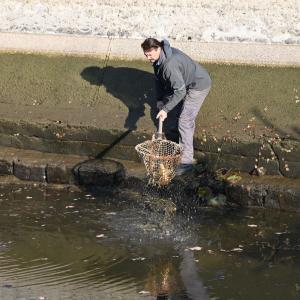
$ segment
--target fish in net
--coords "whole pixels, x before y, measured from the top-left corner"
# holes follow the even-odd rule
[[[175,176],[177,167],[180,162],[182,150],[182,147],[178,144],[172,141],[170,141],[164,138],[162,132],[162,122],[160,118],[159,123],[159,129],[157,134],[153,136],[152,140],[148,140],[140,144],[136,145],[135,149],[144,163],[149,179],[149,184],[153,185],[164,186],[168,185]]]

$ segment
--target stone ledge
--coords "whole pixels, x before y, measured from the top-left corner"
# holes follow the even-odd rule
[[[6,119],[0,119],[0,134],[7,135],[11,135],[16,137],[23,136],[34,137],[52,141],[59,141],[63,142],[70,141],[78,141],[96,143],[101,140],[101,144],[109,144],[115,141],[115,139],[126,132],[126,129],[104,129],[91,126],[79,126],[64,124],[57,124],[49,122],[47,123],[36,123],[38,122],[31,123],[23,120],[17,121]],[[148,133],[139,133],[135,131],[132,131],[120,142],[128,145],[135,145],[146,138],[151,138],[152,135]]]
[[[295,179],[281,178],[277,176],[270,176],[258,177],[246,175],[243,175],[242,180],[235,184],[229,185],[226,189],[226,194],[229,199],[241,206],[251,206],[267,208],[271,208],[283,210],[300,212],[300,179]]]
[[[150,132],[106,129],[86,126],[72,126],[67,124],[39,123],[31,123],[23,121],[19,122],[1,119],[0,122],[0,146],[61,154],[98,158],[110,157],[115,159],[140,161],[137,154],[134,150],[134,146],[143,141],[152,138]],[[267,175],[279,175],[292,178],[300,178],[300,146],[299,141],[287,140],[277,143],[273,145],[265,141],[255,140],[250,141],[214,139],[210,136],[202,137],[200,136],[195,138],[195,156],[200,160],[208,164],[209,169],[213,170],[221,168],[234,169],[249,173],[257,167],[265,167]],[[3,173],[9,174],[12,172],[9,165],[10,161],[7,157],[6,162],[2,161],[1,166]],[[49,177],[53,176],[53,172],[57,172],[52,168],[49,172]],[[55,132],[63,133],[63,136],[56,136]]]
[[[36,151],[10,148],[8,147],[0,147],[0,175],[13,175],[19,179],[27,181],[34,181],[55,184],[72,184],[87,185],[104,186],[118,184],[125,178],[125,170],[122,164],[119,162],[107,159],[97,159],[91,160],[87,157],[71,155],[62,155],[50,153],[45,153]]]
[[[138,164],[131,161],[106,160],[96,160],[81,156],[46,153],[28,150],[9,148],[11,147],[0,147],[0,184],[24,184],[64,186],[92,189],[97,188],[117,186],[121,189],[125,189],[138,190],[139,194],[144,188],[146,173],[143,163]],[[226,196],[228,203],[233,203],[242,207],[248,206],[268,208],[300,212],[300,179],[295,179],[285,178],[281,176],[265,176],[259,177],[239,172],[238,174],[239,180],[235,183],[223,182],[212,180],[212,176],[210,172],[176,178],[171,183],[170,188],[180,189],[180,193],[184,193],[188,190],[194,190],[193,186],[198,186],[202,184],[215,189],[214,193],[221,193]],[[3,165],[12,171],[10,176]],[[204,179],[207,176],[208,181]],[[201,202],[198,207],[201,208]]]

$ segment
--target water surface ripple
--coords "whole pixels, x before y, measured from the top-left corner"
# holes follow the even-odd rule
[[[160,210],[156,211],[150,210],[141,205],[143,199],[131,196],[129,192],[96,195],[83,192],[75,192],[34,187],[20,188],[6,186],[0,188],[0,299],[166,299],[167,295],[171,299],[300,299],[300,225],[299,216],[295,214],[261,210],[232,210],[220,209],[216,210],[204,208],[192,214],[178,213],[168,217]],[[165,204],[172,199],[164,199]]]

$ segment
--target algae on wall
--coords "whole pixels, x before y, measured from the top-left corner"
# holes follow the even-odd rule
[[[140,130],[153,128],[155,109],[155,96],[153,82],[153,73],[151,65],[143,61],[125,61],[111,60],[107,62],[95,57],[61,56],[51,56],[1,53],[0,58],[0,92],[1,118],[34,119],[36,115],[41,120],[64,120],[72,124],[90,125],[103,128],[123,128],[127,126],[135,126]],[[230,130],[233,134],[246,136],[254,128],[257,135],[262,133],[267,134],[272,130],[272,135],[277,134],[282,137],[288,136],[294,139],[300,139],[299,117],[300,113],[300,68],[286,67],[268,67],[258,66],[205,64],[213,80],[212,89],[203,106],[197,120],[200,134],[203,129],[213,132],[217,135],[222,136]]]

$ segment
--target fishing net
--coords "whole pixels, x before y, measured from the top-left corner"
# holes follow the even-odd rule
[[[135,148],[145,165],[150,184],[154,185],[163,186],[168,185],[175,175],[176,169],[180,161],[182,149],[180,145],[174,142],[168,140],[162,139],[155,139],[153,140],[149,140],[137,145]]]

